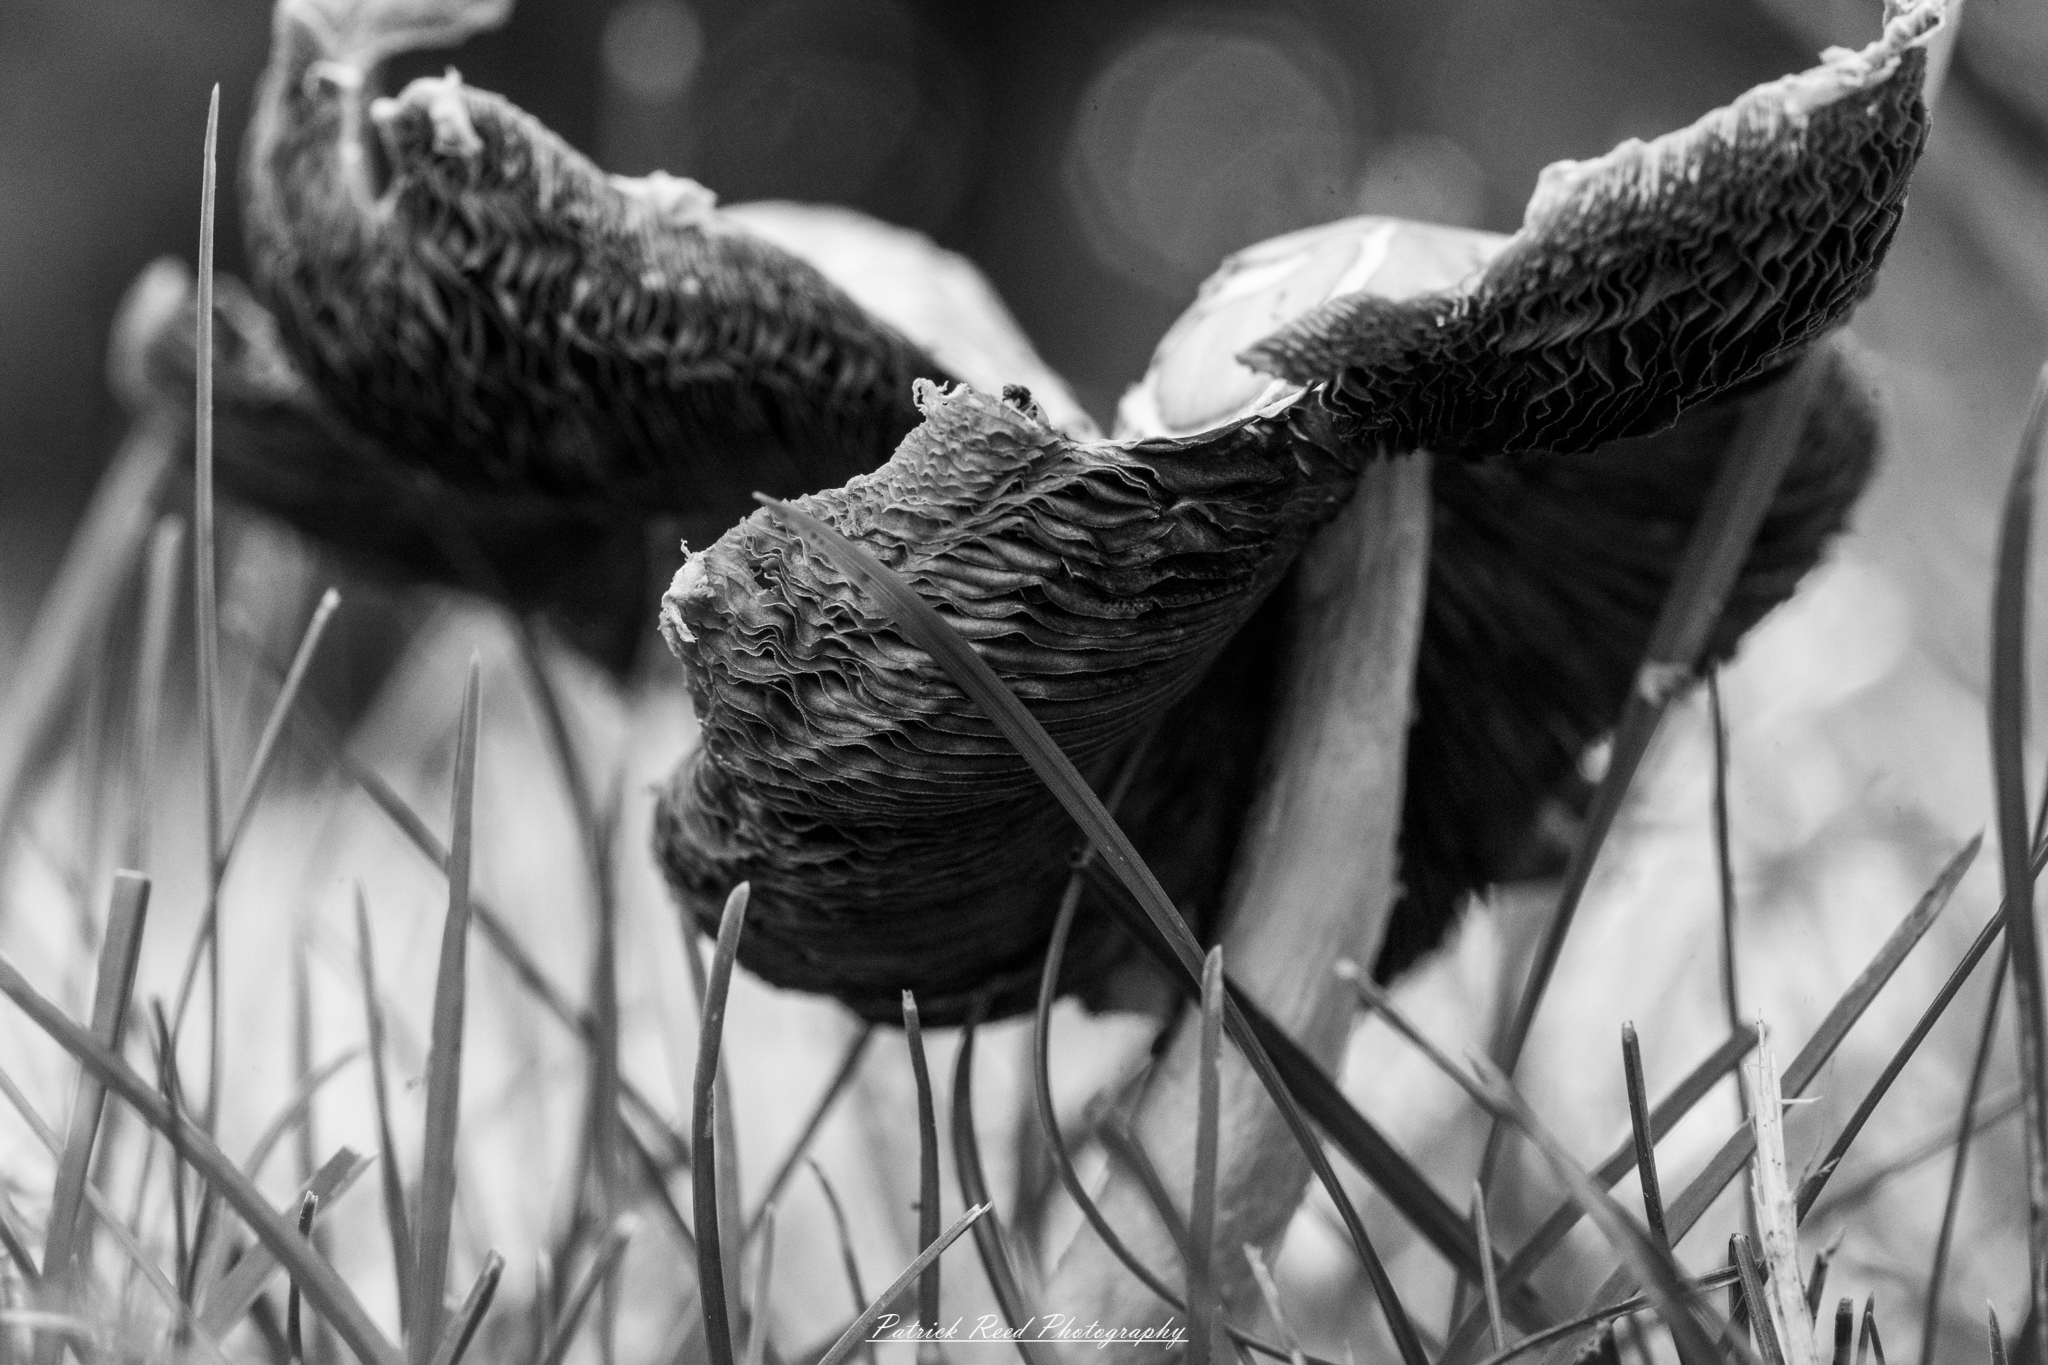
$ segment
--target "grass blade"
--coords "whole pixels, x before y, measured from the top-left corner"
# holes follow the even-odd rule
[[[919,1143],[919,1168],[918,1243],[920,1250],[930,1246],[941,1230],[939,1201],[940,1185],[937,1133],[931,1083],[914,994],[906,989],[902,994],[903,1021],[915,1086]],[[934,1258],[920,1280],[918,1299],[919,1326],[927,1333],[935,1333],[939,1325],[941,1284],[938,1263]]]
[[[428,1365],[442,1334],[456,1179],[456,1160],[467,982],[466,978],[476,765],[480,723],[480,661],[472,655],[464,691],[455,762],[448,904],[438,962],[426,1080],[426,1113],[410,1305],[413,1317],[407,1323],[408,1353],[413,1365]]]
[[[1651,1122],[1639,1041],[1633,1021],[1623,1024],[1622,1043],[1625,1082],[1646,1221],[1654,1239],[1668,1250],[1671,1244],[1665,1220],[1655,1153],[1655,1139]]]
[[[351,1048],[311,1070],[299,1083],[293,1095],[265,1127],[251,1147],[242,1164],[245,1172],[252,1180],[257,1178],[277,1146],[288,1133],[304,1131],[303,1119],[319,1093],[327,1084],[361,1056],[360,1050]]]
[[[839,571],[882,603],[902,634],[937,661],[953,682],[988,714],[1084,831],[1102,858],[1138,901],[1156,932],[1170,945],[1179,972],[1189,984],[1199,984],[1202,962],[1199,946],[1164,891],[1102,803],[1063,752],[968,642],[903,580],[815,516],[792,505],[758,495],[759,500],[827,554]],[[1294,1138],[1341,1217],[1406,1365],[1428,1365],[1426,1353],[1363,1225],[1314,1134],[1232,992],[1226,999],[1226,1028],[1281,1112]]]
[[[1578,1336],[1591,1329],[1607,1329],[1602,1335],[1611,1337],[1613,1323],[1624,1320],[1633,1328],[1633,1315],[1648,1309],[1652,1304],[1647,1297],[1639,1295],[1532,1334],[1485,1358],[1482,1365],[1504,1365],[1523,1356]],[[1689,1292],[1698,1293],[1735,1283],[1736,1273],[1732,1267],[1686,1283]],[[1607,1350],[1604,1340],[1595,1350],[1594,1361],[1610,1359],[1607,1355],[1597,1353]],[[1653,1357],[1646,1351],[1640,1351],[1644,1365],[1653,1365]]]
[[[1787,1365],[1818,1365],[1798,1256],[1797,1234],[1798,1216],[1787,1170],[1782,1120],[1783,1100],[1775,1058],[1765,1037],[1749,1067],[1753,1090],[1751,1105],[1756,1142],[1753,1185],[1757,1225],[1769,1276],[1767,1285],[1769,1312],[1756,1314],[1760,1323],[1767,1315],[1772,1321]]]
[[[194,444],[195,492],[194,496],[195,618],[200,755],[203,772],[206,867],[216,868],[223,846],[223,770],[218,611],[218,567],[215,525],[213,388],[214,275],[219,89],[216,83],[210,96],[204,148],[200,242],[196,286],[196,378]],[[208,1133],[215,1131],[223,1043],[217,876],[200,929],[208,961],[209,1009],[208,1085],[205,1124]]]
[[[1835,1317],[1834,1334],[1834,1348],[1830,1365],[1850,1365],[1855,1337],[1856,1318],[1853,1299],[1844,1296],[1839,1302]]]
[[[262,1243],[249,1247],[213,1288],[199,1314],[200,1329],[214,1339],[224,1340],[238,1321],[249,1312],[278,1268],[277,1258]],[[353,1187],[372,1162],[345,1147],[334,1154],[301,1188],[298,1210],[303,1213],[305,1199],[313,1200],[320,1215],[326,1216]]]
[[[2023,764],[2026,727],[2027,582],[2031,566],[2031,539],[2037,469],[2048,434],[2048,367],[2044,367],[2036,386],[2002,512],[1994,579],[1989,701],[1989,729],[2004,898],[2008,906],[2020,1078],[2027,1098],[2025,1112],[2029,1246],[2028,1302],[2031,1319],[2048,1323],[2048,1055],[2048,1005],[2044,1005],[2041,958],[2035,919]]]
[[[2010,953],[2010,939],[2002,942],[2000,959],[1990,982],[1983,1021],[1955,1137],[1955,1153],[1927,1288],[1920,1363],[1933,1365],[1941,1321],[1940,1305],[1955,1228],[1959,1217],[1962,1192],[1974,1120],[1996,1033]],[[2018,1093],[2024,1106],[2024,1088]]]
[[[1878,1365],[1885,1365],[1885,1356],[1874,1313],[1874,1293],[1866,1296],[1859,1335],[1857,1354],[1857,1365],[1863,1365],[1867,1356]]]
[[[180,587],[179,561],[183,551],[184,520],[175,514],[160,516],[151,535],[145,580],[142,630],[137,657],[131,733],[133,763],[129,818],[123,842],[122,860],[130,868],[150,867],[149,836],[165,684]]]
[[[572,1289],[569,1299],[555,1323],[550,1338],[538,1358],[538,1365],[559,1365],[565,1359],[583,1318],[602,1285],[608,1281],[621,1263],[635,1228],[632,1215],[624,1215],[614,1223],[604,1237],[591,1261]]]
[[[857,1072],[873,1035],[873,1025],[863,1021],[849,1042],[839,1064],[782,1161],[775,1169],[759,1206],[747,1226],[747,1238],[751,1240],[770,1206],[779,1200],[799,1163],[805,1159],[819,1131]]]
[[[842,1205],[832,1184],[822,1168],[814,1159],[806,1158],[806,1162],[825,1197],[834,1225],[844,1271],[857,1314],[868,1301],[859,1272],[857,1260],[853,1249],[849,1225]],[[872,1343],[864,1343],[866,1357],[870,1365],[874,1365],[876,1354]]]
[[[297,1283],[294,1279],[289,1285],[287,1297],[286,1338],[289,1357],[293,1362],[303,1362],[306,1357],[303,1340],[302,1324],[301,1297]],[[299,1234],[310,1243],[313,1223],[319,1207],[319,1198],[309,1191],[302,1199],[297,1224]]]
[[[1501,1307],[1498,1277],[1494,1263],[1493,1242],[1488,1221],[1484,1188],[1475,1179],[1472,1197],[1472,1218],[1481,1253],[1483,1303],[1486,1311],[1493,1347],[1496,1354],[1507,1345],[1507,1331]]]
[[[320,644],[341,601],[339,593],[332,586],[323,593],[309,621],[263,727],[247,773],[237,797],[225,840],[216,855],[216,876],[223,874],[251,818],[262,787],[271,767],[279,741]]]
[[[769,1309],[775,1246],[775,1223],[773,1206],[768,1209],[761,1240],[752,1288],[749,1298],[749,1310],[752,1317],[744,1359],[746,1365],[763,1365],[768,1344],[770,1314]]]
[[[1219,1061],[1224,993],[1222,948],[1212,947],[1205,958],[1202,980],[1197,1121],[1195,1138],[1194,1183],[1191,1193],[1186,1272],[1189,1330],[1189,1365],[1218,1365],[1216,1334],[1218,1300],[1213,1268],[1219,1146],[1220,1090]]]
[[[743,882],[732,890],[723,909],[715,953],[705,991],[694,1085],[692,1130],[694,1219],[697,1240],[699,1285],[710,1365],[734,1365],[730,1303],[720,1231],[720,1182],[714,1130],[714,1092],[719,1069],[724,1019],[731,974],[749,900],[749,885]],[[694,946],[686,942],[686,949],[694,957]]]
[[[1512,1013],[1492,1053],[1503,1073],[1513,1074],[1600,851],[1671,697],[1692,673],[1785,472],[1796,454],[1806,417],[1835,344],[1825,340],[1810,349],[1768,396],[1749,403],[1728,445],[1729,452],[1691,534],[1653,627],[1638,678],[1612,740],[1608,767],[1596,789],[1559,894]],[[1499,1154],[1500,1128],[1494,1126],[1482,1160],[1480,1179],[1488,1185]]]
[[[1280,1333],[1288,1354],[1289,1365],[1306,1365],[1306,1358],[1302,1347],[1285,1311],[1278,1286],[1258,1247],[1247,1243],[1243,1249],[1250,1272],[1259,1289],[1270,1317]]]
[[[413,1243],[391,1117],[385,1054],[385,1030],[381,999],[377,987],[369,919],[363,888],[359,882],[354,890],[359,974],[366,1015],[366,1044],[369,1054],[374,1105],[379,1138],[380,1176],[386,1228],[390,1240],[401,1322],[412,1323]]]
[[[1991,1365],[2007,1365],[2007,1353],[2000,1324],[1994,1307],[1987,1303],[1988,1327]]]
[[[1737,1233],[1730,1239],[1746,1303],[1751,1306],[1750,1321],[1766,1365],[1785,1365],[1785,1358],[1777,1336],[1775,1319],[1769,1308],[1770,1300],[1763,1273],[1747,1235]]]
[[[116,874],[100,953],[92,1011],[91,1035],[108,1051],[118,1051],[126,1031],[129,1004],[132,997],[151,888],[149,879],[125,870]],[[80,1219],[97,1135],[105,1108],[106,1088],[88,1074],[80,1077],[75,1094],[67,1138],[58,1166],[47,1225],[43,1275],[58,1284],[68,1284],[76,1271],[72,1259],[81,1232]],[[54,1360],[61,1345],[54,1338],[44,1338],[34,1359],[41,1365]]]
[[[450,1321],[430,1365],[458,1365],[464,1357],[494,1298],[505,1264],[503,1256],[493,1250],[487,1254],[482,1268],[461,1307]]]
[[[820,1360],[817,1365],[841,1365],[863,1341],[877,1321],[921,1281],[924,1271],[934,1262],[976,1221],[987,1212],[989,1205],[973,1206],[940,1234],[939,1238],[920,1252],[890,1286],[861,1312]]]
[[[973,1225],[973,1234],[985,1273],[1002,1314],[1025,1365],[1057,1365],[1037,1341],[1026,1340],[1022,1334],[1036,1316],[1027,1301],[986,1186],[973,1111],[973,1056],[980,1009],[977,1005],[963,1027],[954,1067],[950,1112],[954,1165],[964,1204],[989,1206],[990,1211]]]
[[[42,1031],[53,1039],[179,1151],[301,1283],[310,1303],[334,1326],[364,1365],[398,1365],[399,1357],[340,1277],[301,1240],[288,1220],[278,1213],[226,1155],[187,1116],[165,1104],[151,1086],[38,992],[5,956],[0,954],[0,990]]]

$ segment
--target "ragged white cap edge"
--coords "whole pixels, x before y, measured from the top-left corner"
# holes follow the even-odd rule
[[[328,57],[341,66],[366,69],[397,53],[455,46],[472,36],[501,26],[511,14],[513,0],[279,0],[278,15],[299,21],[319,37]]]
[[[643,176],[633,177],[612,175],[607,178],[614,187],[664,221],[683,225],[708,223],[716,215],[718,200],[716,193],[693,179],[656,171]]]
[[[1559,212],[1597,191],[1610,195],[1653,196],[1665,175],[1697,175],[1697,146],[1708,139],[1732,140],[1741,131],[1801,130],[1813,113],[1851,95],[1874,88],[1890,78],[1907,49],[1925,44],[1949,21],[1952,0],[1910,0],[1890,6],[1881,38],[1859,50],[1833,46],[1822,53],[1820,65],[1753,88],[1729,105],[1710,112],[1688,126],[1646,142],[1631,138],[1600,158],[1583,161],[1559,161],[1543,169],[1527,208],[1519,238],[1539,234]]]
[[[371,121],[381,128],[388,124],[406,104],[420,105],[425,108],[433,131],[432,149],[436,155],[467,159],[482,153],[483,143],[470,117],[463,93],[464,85],[459,72],[451,67],[440,77],[415,78],[397,97],[382,97],[372,101],[368,111]]]
[[[692,553],[685,542],[682,546],[685,559],[663,597],[659,617],[659,629],[672,652],[680,655],[683,644],[695,641],[695,637],[683,620],[679,604],[703,586],[706,575],[702,552]]]

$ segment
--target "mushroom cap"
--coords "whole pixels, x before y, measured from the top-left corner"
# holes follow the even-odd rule
[[[1094,783],[1140,753],[1123,821],[1164,885],[1198,923],[1214,910],[1255,768],[1285,599],[1268,600],[1302,543],[1342,505],[1364,461],[1419,446],[1436,450],[1434,532],[1403,836],[1405,898],[1389,940],[1389,962],[1433,943],[1466,892],[1516,870],[1543,804],[1560,796],[1584,747],[1614,723],[1705,492],[1727,456],[1740,409],[1865,292],[1885,250],[1924,131],[1915,28],[1895,21],[1880,45],[1771,86],[1671,139],[1547,176],[1525,229],[1511,240],[1368,219],[1316,229],[1240,253],[1203,292],[1121,412],[1121,440],[1093,445],[1065,440],[1015,406],[959,390],[921,392],[927,420],[883,469],[803,504],[899,572],[970,640]],[[685,565],[664,602],[664,630],[684,662],[703,735],[661,801],[656,845],[672,884],[708,924],[731,883],[754,883],[742,962],[774,983],[834,994],[871,1018],[891,1018],[901,988],[915,989],[928,1018],[956,1018],[982,989],[996,1012],[1024,1007],[1076,837],[1051,796],[978,709],[789,527],[759,512]],[[1794,461],[1708,646],[1716,659],[1817,560],[1868,476],[1877,439],[1873,404],[1851,361],[1832,351]],[[1115,956],[1114,932],[1096,915],[1072,986]]]

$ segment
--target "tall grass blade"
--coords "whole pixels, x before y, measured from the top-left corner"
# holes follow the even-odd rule
[[[914,994],[906,989],[902,994],[902,1011],[906,1038],[915,1087],[919,1159],[918,1249],[929,1247],[940,1233],[940,1180],[937,1131],[931,1083]],[[932,1261],[919,1282],[918,1304],[919,1326],[927,1333],[936,1332],[939,1324],[941,1285],[937,1260]]]
[[[1636,683],[1613,737],[1607,770],[1597,786],[1555,905],[1514,1008],[1493,1050],[1493,1060],[1512,1077],[1602,846],[1671,697],[1683,679],[1691,675],[1799,443],[1806,417],[1835,343],[1824,340],[1812,347],[1768,397],[1750,403],[1729,443],[1728,454],[1690,536],[1651,633]],[[1480,1180],[1488,1185],[1499,1156],[1500,1129],[1495,1125],[1482,1158]]]
[[[301,1295],[295,1279],[289,1283],[287,1298],[286,1333],[288,1355],[293,1362],[302,1362],[306,1358],[302,1328]],[[316,1194],[309,1192],[302,1197],[297,1224],[300,1236],[310,1243],[314,1219],[318,1211],[320,1202]]]
[[[747,1225],[747,1239],[752,1240],[770,1206],[779,1200],[798,1166],[807,1156],[818,1133],[857,1072],[873,1035],[874,1026],[864,1020],[849,1041],[838,1065],[781,1162],[776,1167],[760,1203]],[[977,1224],[977,1237],[982,1226]]]
[[[1284,1306],[1278,1286],[1258,1247],[1248,1243],[1243,1248],[1250,1272],[1264,1300],[1268,1313],[1281,1335],[1290,1365],[1306,1365],[1306,1356]]]
[[[1171,946],[1174,961],[1187,984],[1199,985],[1202,962],[1200,949],[1175,907],[1106,808],[1063,752],[969,643],[902,579],[815,516],[792,505],[758,495],[758,499],[825,553],[849,580],[877,598],[906,637],[938,662],[951,680],[986,712],[1076,821],[1107,864],[1137,900],[1155,931]],[[1316,1137],[1232,992],[1226,1000],[1225,1024],[1233,1040],[1279,1108],[1298,1146],[1341,1217],[1405,1365],[1428,1365],[1426,1353],[1363,1224]]]
[[[1501,1365],[1582,1335],[1590,1330],[1611,1328],[1619,1320],[1634,1329],[1633,1316],[1652,1307],[1649,1297],[1638,1295],[1628,1299],[1534,1333],[1483,1359],[1482,1365]],[[1731,1267],[1685,1283],[1689,1292],[1699,1293],[1736,1283],[1736,1271]],[[1639,1353],[1645,1365],[1655,1365],[1655,1358],[1646,1350],[1641,1350],[1638,1337]],[[1607,1358],[1599,1353],[1607,1349],[1603,1341],[1591,1348],[1596,1353],[1589,1359],[1598,1360]]]
[[[504,1257],[494,1250],[487,1254],[483,1265],[462,1305],[450,1320],[430,1365],[460,1365],[493,1301],[505,1264]]]
[[[1806,1279],[1806,1304],[1809,1321],[1817,1325],[1820,1307],[1824,1299],[1826,1284],[1832,1261],[1844,1234],[1845,1229],[1837,1232],[1833,1239],[1816,1252],[1811,1269]]]
[[[1216,1336],[1218,1300],[1213,1267],[1220,1135],[1220,1052],[1224,995],[1222,948],[1215,945],[1204,959],[1198,1059],[1197,1129],[1195,1135],[1194,1182],[1191,1193],[1186,1275],[1189,1318],[1189,1365],[1218,1365]]]
[[[1056,1361],[1036,1340],[1027,1340],[1022,1334],[1036,1317],[1025,1295],[986,1184],[973,1111],[973,1057],[980,1010],[977,1005],[963,1028],[955,1060],[950,1107],[950,1123],[955,1171],[965,1205],[988,1205],[990,1211],[973,1225],[973,1234],[983,1267],[1003,1318],[1026,1365],[1056,1365]]]
[[[1987,1310],[1990,1356],[1991,1365],[2007,1365],[2007,1353],[2000,1324],[1994,1307],[1987,1303]]]
[[[775,1224],[774,1211],[771,1205],[767,1213],[756,1264],[754,1280],[749,1298],[750,1325],[744,1359],[746,1365],[763,1365],[768,1344],[770,1317],[769,1305],[771,1296],[775,1246]]]
[[[2048,435],[2048,366],[2038,379],[2005,500],[1999,536],[1994,583],[1989,703],[1990,739],[2004,897],[2008,906],[2020,1078],[2027,1097],[2025,1113],[2029,1261],[2028,1300],[2031,1318],[2048,1323],[2048,1054],[2048,1004],[2044,1004],[2039,938],[2035,919],[2025,785],[2027,593],[2037,470]]]
[[[692,1127],[694,1223],[697,1238],[698,1278],[710,1365],[733,1365],[732,1312],[720,1227],[720,1183],[714,1131],[715,1086],[719,1071],[724,1019],[731,975],[749,899],[749,884],[742,882],[729,894],[722,913],[716,949],[705,990],[693,1095]],[[694,958],[694,946],[686,943],[686,948]]]
[[[159,518],[151,535],[145,577],[141,640],[138,648],[131,724],[132,768],[129,818],[122,845],[122,862],[127,867],[147,869],[150,865],[150,824],[160,737],[162,708],[181,579],[179,563],[183,550],[185,520],[174,513]]]
[[[193,1259],[186,1199],[186,1160],[179,1130],[174,1128],[168,1138],[172,1157],[169,1176],[175,1235],[175,1267],[179,1301],[189,1308],[192,1301],[191,1286]],[[172,1029],[160,999],[152,999],[152,1013],[156,1031],[156,1056],[158,1092],[170,1113],[182,1115],[185,1110]]]
[[[412,1323],[413,1242],[392,1123],[385,1055],[385,1026],[380,994],[377,986],[369,918],[363,887],[357,882],[354,902],[359,973],[366,1017],[366,1043],[370,1060],[372,1088],[379,1144],[381,1186],[387,1234],[390,1240],[401,1322]]]
[[[573,1287],[568,1300],[553,1326],[552,1333],[538,1358],[538,1365],[562,1365],[573,1342],[582,1320],[603,1284],[611,1278],[621,1263],[635,1228],[635,1222],[631,1215],[622,1215],[606,1233],[591,1261]]]
[[[1475,1179],[1472,1197],[1472,1218],[1481,1253],[1483,1303],[1487,1316],[1494,1351],[1499,1352],[1507,1345],[1507,1330],[1501,1306],[1498,1276],[1494,1264],[1494,1246],[1488,1219],[1485,1189]]]
[[[216,854],[216,875],[223,874],[254,812],[257,800],[275,757],[277,746],[328,626],[341,603],[339,592],[330,586],[319,600],[297,647],[280,690],[265,721],[244,781],[237,795],[225,840]]]
[[[1921,1365],[1933,1365],[1942,1317],[1940,1307],[1961,1200],[1974,1121],[1996,1034],[2010,954],[2010,938],[2002,942],[2000,958],[1990,981],[1983,1019],[1955,1135],[1955,1153],[1927,1286],[1920,1360]],[[2023,1086],[2019,1092],[2023,1108],[2025,1095]]]
[[[428,1365],[442,1334],[456,1182],[456,1159],[466,1006],[471,866],[473,854],[475,780],[480,723],[480,661],[472,655],[464,689],[455,760],[451,844],[447,879],[449,891],[436,979],[426,1080],[426,1109],[409,1319],[406,1334],[411,1365]]]
[[[1188,1264],[1191,1235],[1189,1227],[1151,1160],[1124,1119],[1112,1117],[1096,1126],[1092,1135],[1108,1159],[1136,1179],[1168,1235],[1184,1266]]]
[[[1756,1141],[1752,1187],[1763,1257],[1768,1269],[1769,1316],[1773,1319],[1779,1343],[1788,1365],[1819,1365],[1798,1257],[1798,1216],[1787,1167],[1783,1127],[1783,1098],[1775,1058],[1766,1036],[1749,1068],[1753,1087],[1751,1107]]]
[[[1671,1242],[1665,1220],[1655,1152],[1655,1141],[1638,1036],[1633,1021],[1623,1023],[1622,1044],[1625,1082],[1646,1222],[1654,1239],[1668,1250]]]
[[[200,753],[203,775],[206,867],[214,869],[223,849],[223,769],[218,609],[218,565],[215,526],[213,385],[214,275],[219,88],[216,84],[210,96],[204,148],[201,219],[196,288],[196,381],[194,435],[195,493],[194,497],[195,617]],[[217,1116],[223,1040],[217,881],[214,877],[202,929],[208,961],[209,1011],[208,1087],[205,1128],[212,1134]]]
[[[0,955],[0,993],[14,1002],[38,1029],[48,1035],[178,1150],[300,1282],[310,1304],[334,1326],[364,1365],[398,1365],[399,1357],[340,1277],[298,1237],[289,1220],[279,1214],[227,1156],[183,1113],[166,1104],[151,1086],[35,989],[6,956]]]
[[[212,1338],[224,1340],[238,1321],[249,1312],[279,1267],[276,1256],[260,1242],[246,1249],[230,1270],[215,1283],[199,1313],[200,1329]],[[318,1216],[327,1217],[371,1165],[371,1159],[344,1147],[335,1153],[302,1187],[299,1200],[294,1206],[303,1214],[306,1199],[313,1200]]]
[[[860,1313],[819,1361],[817,1365],[841,1365],[865,1339],[876,1323],[921,1281],[924,1271],[935,1261],[976,1221],[987,1212],[989,1205],[977,1205],[967,1210],[932,1243],[920,1252],[889,1287]]]
[[[88,1074],[80,1076],[75,1092],[67,1136],[55,1178],[47,1224],[43,1275],[57,1284],[68,1285],[76,1272],[74,1252],[79,1243],[84,1197],[106,1101],[106,1088]],[[99,956],[91,1022],[92,1036],[109,1051],[118,1051],[125,1035],[151,889],[150,880],[132,872],[116,873]],[[55,1360],[62,1346],[56,1338],[41,1338],[34,1359],[41,1365]]]
[[[33,1253],[29,1248],[26,1231],[20,1214],[4,1187],[0,1185],[0,1244],[22,1285],[32,1294],[39,1290],[41,1276]]]
[[[1844,1297],[1839,1301],[1834,1324],[1834,1348],[1831,1359],[1831,1365],[1851,1365],[1855,1336],[1856,1318],[1853,1298]]]
[[[1746,1234],[1735,1234],[1731,1241],[1746,1303],[1751,1307],[1750,1320],[1765,1365],[1785,1365],[1785,1357],[1777,1335],[1775,1318],[1770,1309],[1770,1299],[1762,1268]]]
[[[1861,1321],[1857,1352],[1857,1365],[1865,1365],[1866,1357],[1879,1365],[1885,1365],[1885,1356],[1874,1312],[1874,1293],[1867,1295]]]

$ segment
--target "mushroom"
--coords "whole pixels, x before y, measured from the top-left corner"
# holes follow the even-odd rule
[[[917,237],[859,217],[778,205],[726,211],[695,181],[663,175],[610,177],[507,99],[465,85],[456,73],[413,81],[394,97],[371,98],[377,64],[397,50],[455,42],[504,20],[506,0],[278,0],[271,53],[248,134],[244,168],[245,226],[257,292],[273,310],[288,354],[335,414],[392,459],[429,471],[463,494],[533,496],[567,504],[593,502],[636,517],[681,512],[730,524],[757,488],[788,495],[833,485],[877,465],[918,420],[910,385],[918,378],[1034,383],[1081,432],[1088,419],[1031,351],[973,268]],[[866,276],[851,293],[806,259],[812,254]]]
[[[798,503],[902,575],[971,641],[1093,782],[1145,746],[1122,820],[1166,888],[1199,925],[1213,925],[1254,784],[1287,610],[1269,599],[1303,546],[1340,513],[1362,473],[1392,463],[1384,497],[1430,523],[1402,543],[1436,543],[1423,572],[1385,571],[1417,586],[1416,735],[1403,782],[1384,770],[1351,775],[1403,803],[1400,877],[1412,890],[1392,924],[1376,912],[1367,955],[1387,940],[1399,961],[1436,941],[1463,894],[1509,873],[1585,748],[1615,721],[1682,544],[1745,401],[1842,320],[1872,284],[1925,134],[1919,47],[1943,13],[1929,0],[1894,17],[1877,43],[1753,91],[1681,132],[1546,171],[1521,232],[1505,239],[1366,218],[1256,247],[1228,263],[1166,340],[1112,442],[1077,441],[1047,426],[1021,390],[1002,397],[920,385],[924,423],[881,469]],[[655,839],[672,886],[707,925],[732,883],[753,883],[743,964],[775,984],[833,994],[870,1019],[888,1020],[908,987],[928,1020],[958,1019],[979,995],[996,1014],[1026,1005],[1073,841],[1059,808],[988,719],[794,528],[763,510],[684,563],[663,603],[663,629],[683,664],[703,733],[662,800]],[[1875,436],[1868,397],[1848,362],[1830,361],[1790,472],[1708,647],[1716,659],[1816,561],[1868,475]],[[1083,916],[1067,984],[1097,981],[1118,950],[1106,916]]]

